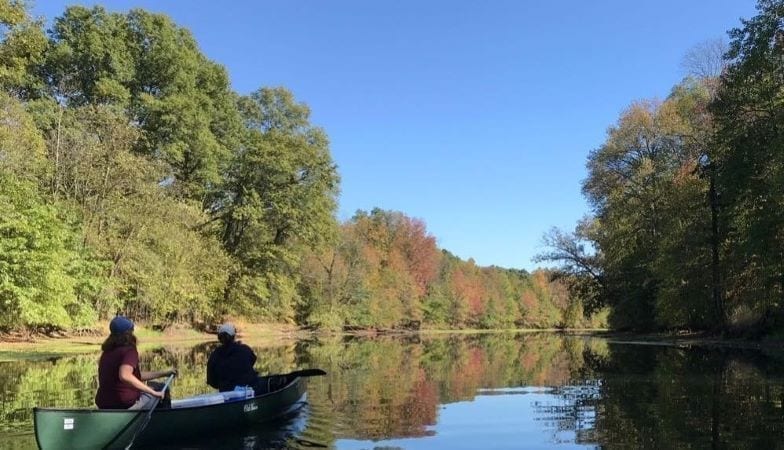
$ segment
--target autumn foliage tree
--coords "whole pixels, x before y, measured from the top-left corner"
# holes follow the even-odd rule
[[[592,207],[590,234],[554,232],[548,240],[552,248],[541,259],[561,262],[560,270],[571,277],[572,286],[590,286],[585,281],[593,281],[590,306],[603,304],[611,306],[611,326],[634,329],[704,329],[757,334],[781,329],[784,323],[784,217],[783,121],[784,0],[759,0],[756,15],[728,33],[732,41],[721,59],[723,46],[718,42],[701,46],[688,54],[686,63],[692,76],[675,86],[666,100],[634,102],[610,129],[605,142],[588,156],[588,176],[582,188]],[[593,252],[579,252],[586,241]]]
[[[404,328],[417,327],[442,328],[512,328],[516,327],[547,328],[566,326],[570,302],[566,286],[548,273],[539,271],[532,275],[520,270],[478,266],[472,259],[465,261],[438,247],[422,221],[397,212],[375,209],[370,212],[359,211],[352,219],[342,225],[335,245],[310,253],[302,263],[302,299],[301,319],[314,326],[333,328]],[[569,321],[568,326],[583,326],[584,322],[580,318]]]
[[[423,221],[398,212],[373,209],[340,224],[335,216],[340,179],[326,131],[311,122],[311,109],[284,87],[263,87],[244,96],[231,90],[227,69],[206,57],[191,33],[166,16],[139,9],[118,13],[99,6],[70,6],[45,29],[43,20],[33,20],[25,0],[0,0],[0,201],[6,214],[0,218],[0,295],[0,331],[16,328],[55,330],[79,327],[121,313],[163,327],[179,322],[202,324],[230,316],[332,329],[351,328],[375,329],[551,327],[564,325],[565,306],[552,279],[541,285],[525,271],[481,266],[440,249]]]

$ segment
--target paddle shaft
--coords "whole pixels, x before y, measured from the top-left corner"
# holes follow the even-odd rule
[[[153,412],[157,406],[161,399],[161,397],[155,396],[149,411],[147,411],[143,424],[136,431],[128,444],[125,448],[125,450],[129,450],[132,446],[136,438],[146,427],[150,420]],[[165,393],[168,389],[170,384],[174,378],[176,374],[171,374],[167,379],[161,391],[159,391]]]
[[[290,373],[277,375],[273,374],[268,376],[294,377],[301,377],[320,376],[327,375],[325,371],[321,369],[304,369],[300,370],[294,371]]]
[[[303,369],[284,374],[274,374],[263,376],[259,376],[256,385],[257,389],[265,385],[266,389],[256,393],[256,395],[277,391],[297,378],[302,377],[319,376],[326,375],[326,372],[320,369]],[[266,384],[261,384],[263,382]]]

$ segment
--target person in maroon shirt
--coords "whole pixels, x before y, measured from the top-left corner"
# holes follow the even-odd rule
[[[152,372],[141,372],[139,368],[139,361],[136,346],[137,341],[133,332],[134,326],[132,321],[122,316],[117,316],[110,323],[110,334],[102,345],[102,354],[100,358],[98,370],[99,386],[95,400],[96,405],[101,409],[144,409],[155,397],[164,398],[164,394],[143,382],[176,373],[175,369]]]

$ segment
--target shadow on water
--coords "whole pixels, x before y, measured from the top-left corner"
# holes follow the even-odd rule
[[[778,352],[716,348],[682,348],[611,343],[599,338],[547,334],[500,334],[317,339],[276,347],[256,347],[261,374],[283,373],[300,368],[323,368],[329,375],[308,379],[308,402],[297,414],[271,423],[209,439],[184,437],[169,449],[339,448],[343,449],[398,448],[784,448],[781,438],[784,434],[784,357]],[[24,359],[0,362],[0,448],[34,448],[31,410],[32,406],[89,407],[94,402],[96,354],[38,360]],[[190,347],[163,347],[142,353],[142,366],[152,368],[176,365],[181,373],[174,387],[174,398],[208,392],[203,373],[211,344]]]
[[[320,443],[308,441],[300,437],[306,428],[310,412],[307,404],[303,403],[300,407],[286,415],[274,421],[258,425],[239,431],[223,434],[217,437],[207,438],[182,439],[175,445],[158,445],[151,447],[143,447],[165,450],[222,450],[239,449],[246,450],[269,449],[320,448],[328,448],[328,446]]]

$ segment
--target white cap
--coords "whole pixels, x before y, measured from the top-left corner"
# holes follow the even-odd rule
[[[236,332],[234,325],[227,323],[219,326],[217,330],[218,334],[225,333],[231,336],[235,336]]]

